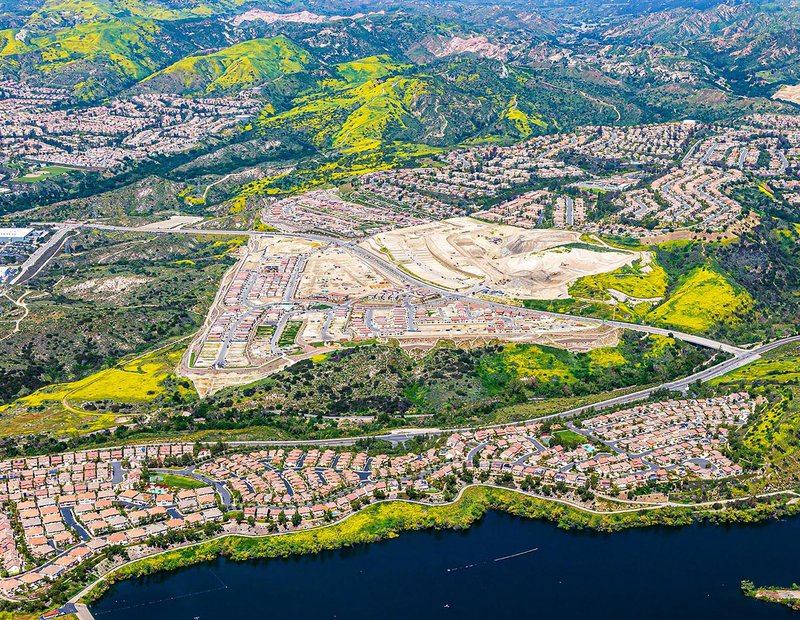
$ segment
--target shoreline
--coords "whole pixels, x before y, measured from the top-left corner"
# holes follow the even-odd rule
[[[184,568],[223,556],[236,561],[287,557],[310,554],[395,538],[405,531],[428,529],[466,529],[479,520],[489,511],[497,511],[520,517],[548,521],[563,529],[588,529],[609,533],[635,527],[659,526],[678,527],[703,522],[714,524],[752,524],[772,519],[800,515],[800,503],[762,503],[742,508],[730,504],[718,510],[703,510],[713,504],[680,505],[676,504],[656,505],[605,513],[580,508],[567,502],[541,498],[515,489],[477,484],[464,487],[450,503],[434,505],[408,500],[385,500],[377,502],[336,522],[308,529],[260,535],[241,533],[224,533],[209,539],[162,551],[122,564],[88,585],[69,600],[89,605],[100,599],[115,582]],[[762,499],[787,495],[798,496],[794,491],[782,491],[766,495]]]

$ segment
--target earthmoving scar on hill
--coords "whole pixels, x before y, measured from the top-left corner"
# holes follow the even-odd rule
[[[385,239],[391,243],[398,237],[394,232],[360,243],[318,234],[294,233],[290,235],[253,231],[182,228],[142,228],[85,224],[94,228],[150,234],[247,235],[252,239],[241,260],[225,275],[204,327],[183,357],[180,372],[196,381],[200,394],[208,394],[228,385],[247,383],[299,361],[325,352],[351,339],[392,339],[417,345],[426,340],[429,347],[442,338],[472,342],[502,339],[560,345],[580,349],[613,344],[616,330],[625,329],[667,336],[739,357],[746,349],[706,337],[653,326],[575,316],[567,314],[524,310],[513,297],[499,298],[500,287],[484,283],[497,275],[497,269],[472,249],[480,243],[492,249],[485,225],[474,220],[452,220],[441,223],[442,234],[438,259],[430,254],[425,244],[398,253],[381,251],[376,243]],[[568,262],[573,254],[592,252],[584,247],[564,249],[565,243],[574,241],[573,233],[558,231],[525,231],[526,242],[513,227],[491,226],[511,247],[540,250],[526,253],[539,265],[549,249]],[[641,252],[603,252],[596,253],[609,262],[605,269],[641,258]],[[340,253],[336,261],[323,260],[323,272],[315,271],[315,281],[307,286],[303,278],[315,269],[315,256],[334,250]],[[251,355],[259,337],[267,339],[258,351],[265,356],[254,364]],[[297,338],[287,343],[280,338],[288,326],[297,330]],[[266,318],[275,326],[261,337],[256,329]],[[574,267],[560,282],[566,283],[585,274]],[[228,322],[209,340],[214,323],[224,316]],[[532,290],[537,283],[518,278],[518,286]],[[333,286],[348,292],[344,297],[329,296]],[[440,261],[444,250],[457,271]],[[434,283],[431,273],[440,280],[443,271],[450,280]],[[408,243],[414,246],[416,234],[412,228]],[[291,272],[283,273],[281,264],[293,266]],[[202,363],[204,346],[210,363]],[[355,337],[347,328],[361,328]],[[313,331],[318,341],[304,338]],[[352,312],[360,308],[362,312],[353,320]],[[604,269],[592,265],[594,272]],[[362,291],[365,280],[370,287]]]

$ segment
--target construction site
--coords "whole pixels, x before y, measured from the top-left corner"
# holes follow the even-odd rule
[[[264,234],[251,236],[235,265],[226,273],[206,321],[184,356],[180,373],[192,379],[201,395],[211,393],[228,386],[249,383],[304,359],[314,358],[341,347],[365,343],[394,341],[406,349],[429,349],[444,339],[473,347],[493,341],[541,343],[580,352],[618,343],[618,329],[596,322],[527,310],[518,301],[527,298],[552,299],[566,296],[568,285],[582,276],[612,271],[639,258],[642,254],[582,243],[576,233],[554,230],[528,230],[511,226],[490,224],[467,218],[457,218],[380,234],[360,244],[316,235]]]

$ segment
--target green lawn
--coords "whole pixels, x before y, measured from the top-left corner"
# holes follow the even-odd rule
[[[295,339],[302,325],[302,321],[289,321],[282,332],[278,341],[278,347],[286,347],[291,346],[295,343]]]
[[[557,431],[553,433],[553,440],[551,441],[551,445],[561,445],[567,450],[572,450],[583,444],[590,443],[585,437],[571,430],[563,430],[561,431]]]
[[[186,476],[175,474],[164,474],[161,483],[169,487],[180,489],[195,489],[207,486],[209,486],[203,482]]]
[[[75,169],[62,166],[57,166],[47,166],[27,174],[15,180],[19,182],[30,183],[37,183],[69,172]]]

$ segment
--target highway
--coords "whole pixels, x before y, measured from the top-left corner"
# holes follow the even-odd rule
[[[361,440],[376,439],[387,441],[394,445],[405,442],[418,436],[438,436],[482,428],[500,428],[515,424],[524,424],[554,419],[566,419],[574,417],[590,410],[597,411],[647,399],[655,392],[666,389],[673,391],[685,391],[690,385],[699,381],[703,383],[713,380],[756,360],[766,353],[782,346],[800,341],[800,335],[778,340],[741,353],[730,359],[686,377],[594,403],[557,413],[524,420],[490,425],[482,425],[473,427],[402,429],[383,434],[322,440],[293,440],[233,441],[225,443],[236,446],[301,446],[305,445],[324,446],[350,446]]]
[[[498,309],[520,310],[519,306],[481,299],[473,296],[437,286],[420,279],[401,269],[384,257],[369,251],[355,242],[319,234],[301,233],[268,233],[246,230],[182,228],[178,229],[166,228],[162,229],[154,228],[143,229],[132,227],[105,225],[82,222],[81,226],[94,229],[152,234],[239,235],[277,237],[291,236],[335,245],[346,249],[386,275],[419,288],[423,288],[448,298],[466,301],[474,301]],[[611,326],[620,329],[626,329],[648,334],[671,336],[679,340],[735,355],[748,351],[746,349],[704,337],[669,329],[619,321],[608,320],[535,310],[530,312],[545,316],[586,323]]]
[[[67,235],[76,228],[76,225],[62,224],[60,228],[56,231],[50,239],[41,246],[32,254],[28,258],[22,265],[18,274],[9,282],[9,286],[13,286],[23,284],[41,272],[57,254],[66,240]]]

